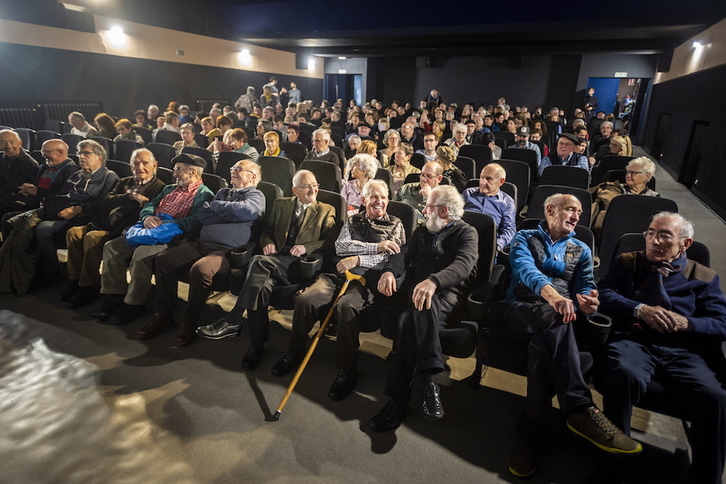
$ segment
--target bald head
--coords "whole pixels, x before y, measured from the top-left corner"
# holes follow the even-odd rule
[[[22,141],[17,133],[12,130],[2,130],[0,133],[0,148],[6,157],[13,158],[17,157],[20,153],[22,149]]]
[[[68,158],[68,147],[66,143],[58,139],[52,139],[44,142],[42,146],[42,155],[48,165],[52,167],[60,164]]]

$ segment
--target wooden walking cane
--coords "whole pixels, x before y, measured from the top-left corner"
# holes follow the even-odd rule
[[[364,286],[366,282],[363,276],[354,274],[346,270],[345,273],[346,279],[341,288],[330,310],[313,340],[310,347],[307,352],[291,382],[276,411],[272,417],[272,421],[278,421],[282,411],[306,367],[306,366],[317,346],[320,339],[325,332],[333,313],[335,307],[347,290],[349,285],[353,280],[357,280]]]

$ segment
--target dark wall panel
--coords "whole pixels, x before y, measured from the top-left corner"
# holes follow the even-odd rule
[[[653,86],[649,110],[649,118],[646,126],[644,146],[656,146],[657,121],[662,113],[670,113],[670,127],[660,150],[663,155],[660,162],[675,176],[679,176],[684,161],[688,155],[689,142],[695,121],[708,124],[700,140],[700,154],[692,190],[722,216],[726,215],[726,192],[723,187],[726,176],[726,120],[722,113],[726,110],[726,97],[723,93],[723,79],[726,79],[726,65],[717,67]]]
[[[151,103],[159,105],[162,110],[171,101],[178,101],[195,109],[194,102],[199,99],[228,99],[233,103],[251,84],[261,94],[263,84],[267,82],[269,74],[177,63],[128,58],[0,43],[0,55],[6,66],[13,66],[0,76],[0,99],[13,103],[20,101],[47,102],[101,102],[105,111],[115,116],[128,116],[136,109],[145,108]],[[290,81],[295,80],[304,97],[319,103],[322,97],[323,80],[278,75],[278,86],[288,86]]]

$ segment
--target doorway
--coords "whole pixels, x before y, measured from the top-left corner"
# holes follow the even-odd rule
[[[645,100],[650,84],[650,78],[588,78],[588,87],[594,87],[599,106],[597,110],[615,115],[614,124],[615,129],[626,129],[631,138],[635,138],[638,132],[642,108],[645,104]]]
[[[362,91],[363,78],[362,74],[325,74],[324,83],[324,87],[325,99],[333,103],[338,99],[343,99],[343,106],[347,106],[350,100],[354,100],[358,106],[362,105],[362,100],[363,96]]]

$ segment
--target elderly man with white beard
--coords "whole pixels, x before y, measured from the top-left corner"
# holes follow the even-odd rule
[[[464,210],[462,197],[453,186],[438,186],[431,191],[423,212],[427,219],[425,224],[416,229],[409,243],[403,247],[400,253],[392,255],[384,268],[377,287],[379,292],[390,299],[383,311],[382,322],[390,321],[400,326],[395,354],[387,380],[385,393],[391,398],[378,414],[368,421],[372,431],[381,432],[397,428],[410,410],[411,384],[417,371],[422,377],[422,410],[425,418],[433,420],[443,418],[444,412],[435,375],[445,370],[438,330],[461,321],[465,313],[465,303],[471,288],[478,256],[478,234],[474,228],[461,220]],[[399,289],[397,279],[405,273],[406,277]]]

